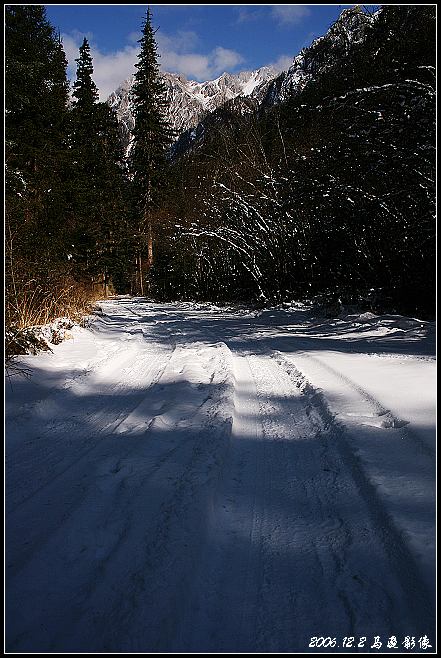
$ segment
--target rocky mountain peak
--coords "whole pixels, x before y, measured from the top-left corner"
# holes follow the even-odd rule
[[[177,135],[196,126],[206,114],[213,111],[226,102],[240,96],[249,96],[258,97],[260,90],[279,74],[280,70],[273,67],[265,66],[253,71],[245,71],[235,74],[224,72],[216,79],[203,82],[187,79],[185,75],[166,72],[161,74],[166,87],[166,96],[168,103],[168,114],[167,118]],[[131,109],[130,92],[134,79],[133,75],[121,83],[117,89],[107,98],[107,103],[115,112],[123,134],[126,148],[129,148],[131,132],[134,126],[134,122]]]
[[[266,93],[262,100],[262,104],[266,107],[283,102],[290,96],[301,92],[304,87],[311,81],[316,79],[320,73],[333,65],[337,59],[344,57],[352,46],[363,41],[366,37],[366,33],[372,26],[378,15],[378,11],[374,13],[365,12],[357,6],[344,9],[337,20],[329,29],[326,34],[313,40],[310,46],[302,49],[294,59],[289,71],[283,72],[270,83],[267,87]]]

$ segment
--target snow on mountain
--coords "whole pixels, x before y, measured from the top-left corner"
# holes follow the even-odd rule
[[[360,8],[354,7],[343,10],[336,22],[331,26],[326,34],[315,39],[308,48],[304,48],[294,59],[292,65],[287,71],[282,73],[267,85],[267,90],[261,104],[266,107],[281,103],[294,94],[299,94],[309,82],[315,80],[323,72],[334,65],[337,60],[345,56],[353,44],[362,42],[365,38],[367,32],[376,20],[380,10],[372,14],[363,12]]]
[[[324,36],[316,38],[308,48],[304,48],[294,59],[290,69],[263,81],[259,71],[239,75],[246,76],[236,84],[242,83],[242,90],[229,105],[228,109],[237,114],[246,112],[266,110],[285,101],[289,98],[302,92],[306,85],[317,80],[324,71],[333,67],[338,60],[345,57],[353,45],[364,40],[367,32],[378,16],[378,11],[372,14],[366,13],[356,7],[343,10],[340,16]],[[202,117],[197,125],[182,133],[172,149],[175,154],[181,154],[201,144],[212,126],[223,120],[217,116],[211,116],[206,119]],[[210,92],[210,85],[218,82],[213,80],[213,83],[204,83]],[[225,95],[225,101],[230,100],[231,96]],[[249,99],[253,103],[246,103]]]
[[[206,114],[213,111],[226,102],[239,96],[250,97],[258,97],[261,90],[281,72],[272,66],[266,66],[253,71],[244,71],[237,74],[224,73],[216,79],[203,82],[188,80],[183,75],[165,72],[161,74],[166,87],[166,98],[168,102],[168,112],[166,117],[178,135],[198,124]],[[133,75],[126,80],[109,96],[107,103],[116,112],[117,118],[122,130],[126,148],[130,142],[130,134],[134,126],[134,121],[131,108],[130,93],[134,80]]]

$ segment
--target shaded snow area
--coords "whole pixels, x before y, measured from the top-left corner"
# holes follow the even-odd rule
[[[406,635],[414,638],[416,652],[425,635],[434,649],[435,539],[435,389],[434,324],[398,316],[350,315],[333,320],[315,317],[313,309],[301,305],[262,311],[218,307],[207,304],[155,304],[142,299],[122,297],[100,303],[103,311],[88,328],[73,327],[72,339],[53,347],[53,352],[20,357],[19,361],[33,372],[31,379],[13,377],[6,385],[7,411],[6,505],[7,649],[16,652],[339,652],[344,638],[355,637],[355,651],[382,652],[393,635],[401,652]],[[335,638],[335,647],[317,648],[312,638]],[[383,647],[371,649],[377,636]]]

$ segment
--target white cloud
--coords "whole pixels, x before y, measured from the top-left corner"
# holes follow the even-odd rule
[[[183,74],[188,78],[195,78],[198,80],[205,80],[210,78],[211,70],[208,56],[196,54],[181,54],[171,51],[162,52],[160,63],[161,63],[161,70],[170,72]]]
[[[291,66],[293,62],[293,56],[291,55],[280,55],[277,60],[269,64],[269,66],[271,66],[275,68],[280,71],[284,71],[288,70]]]
[[[140,31],[135,31],[130,33],[129,33],[128,37],[127,37],[129,41],[135,43],[142,38],[142,32]]]
[[[240,23],[272,19],[276,21],[281,26],[286,26],[298,24],[305,18],[311,14],[309,7],[304,5],[269,5],[258,8],[237,7],[236,12],[236,23]]]
[[[199,37],[195,32],[191,31],[180,30],[175,35],[168,35],[162,31],[158,31],[155,36],[159,51],[171,51],[182,54],[187,54],[199,45]]]
[[[272,16],[280,25],[293,25],[298,24],[305,18],[310,15],[311,12],[308,6],[302,5],[273,5],[271,9]]]
[[[158,32],[156,36],[160,58],[159,62],[161,70],[184,74],[187,77],[203,81],[214,78],[226,70],[232,70],[244,61],[242,56],[238,52],[218,46],[206,54],[198,53],[199,38],[195,32],[189,31],[180,31],[173,35]]]
[[[218,47],[211,53],[211,57],[212,61],[211,64],[214,70],[219,73],[223,72],[226,69],[233,69],[235,68],[244,61],[243,57],[237,52],[232,50],[226,49],[222,47]]]
[[[239,23],[249,22],[256,21],[260,19],[265,17],[266,13],[264,8],[259,9],[255,10],[245,9],[241,7],[236,7],[236,16],[237,14],[236,22]]]
[[[159,58],[159,63],[161,70],[184,74],[187,78],[193,78],[202,81],[214,78],[226,70],[233,70],[245,60],[238,52],[218,46],[205,55],[197,52],[199,39],[196,33],[189,31],[180,31],[173,35],[158,32],[156,36]],[[79,49],[85,35],[89,40],[94,69],[93,78],[100,92],[100,100],[106,100],[110,93],[134,72],[139,48],[137,41],[140,37],[140,33],[134,32],[128,35],[128,40],[132,43],[121,50],[109,53],[103,53],[93,41],[93,35],[74,31],[62,35],[64,49],[69,63],[68,70],[68,75],[71,80],[75,80],[76,66],[75,60],[79,55]]]
[[[123,81],[136,71],[134,66],[137,61],[137,57],[139,50],[138,46],[127,46],[122,50],[107,54],[101,53],[96,47],[92,49],[92,53],[94,66],[94,78],[100,93],[100,99],[105,100]]]

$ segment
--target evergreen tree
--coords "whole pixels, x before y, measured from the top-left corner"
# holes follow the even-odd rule
[[[76,100],[76,106],[83,112],[93,112],[94,106],[98,99],[98,90],[92,78],[93,70],[93,66],[89,43],[85,37],[79,51],[79,58],[76,59],[77,64],[76,81],[73,87],[73,95]]]
[[[36,5],[28,6],[6,6],[5,46],[6,110],[6,133],[7,159],[11,171],[15,166],[25,174],[31,174],[44,165],[54,150],[63,148],[65,141],[66,116],[68,99],[68,84],[66,74],[67,63],[61,43],[53,28],[46,19],[44,7]]]
[[[133,132],[133,142],[130,158],[129,167],[132,179],[135,221],[135,244],[139,292],[143,295],[143,271],[150,268],[153,263],[152,215],[159,205],[166,178],[167,152],[173,137],[172,131],[165,118],[165,86],[160,78],[157,49],[152,24],[151,12],[149,7],[143,26],[142,37],[139,41],[141,48],[136,67],[135,79],[131,94],[135,124]],[[143,259],[147,249],[147,262]]]
[[[117,119],[115,114],[106,103],[98,103],[96,107],[96,124],[97,150],[101,157],[101,166],[99,171],[98,192],[98,205],[99,209],[98,224],[99,229],[95,252],[96,266],[104,275],[106,280],[111,279],[114,286],[126,285],[131,263],[129,259],[128,249],[129,243],[128,236],[129,228],[127,223],[128,217],[127,209],[129,202],[127,191],[128,183],[124,158],[124,151]]]
[[[88,268],[90,263],[95,263],[94,250],[96,242],[99,219],[98,214],[99,174],[102,163],[97,143],[97,130],[96,105],[98,101],[98,91],[92,78],[93,68],[89,45],[85,37],[79,51],[79,57],[75,60],[77,64],[76,80],[73,87],[73,96],[74,100],[71,119],[71,145],[74,164],[73,171],[73,191],[74,223],[72,235],[74,258],[76,262],[81,262]]]
[[[69,153],[67,140],[68,100],[69,89],[66,73],[67,63],[60,39],[46,18],[45,7],[37,5],[9,5],[5,12],[5,71],[6,187],[7,285],[16,290],[19,282],[37,281],[39,286],[47,286],[48,277],[65,269],[68,263],[65,259],[65,237],[59,223],[67,211],[68,201],[64,184],[69,162]]]
[[[76,262],[83,263],[90,275],[104,275],[106,282],[109,273],[112,269],[116,248],[124,218],[124,184],[123,155],[116,117],[107,104],[98,102],[98,90],[92,78],[93,72],[93,64],[88,41],[84,38],[77,61],[77,73],[73,94],[75,100],[72,111],[72,128],[71,143],[74,162],[73,177],[73,202],[75,210],[75,223],[73,229],[74,257]]]

